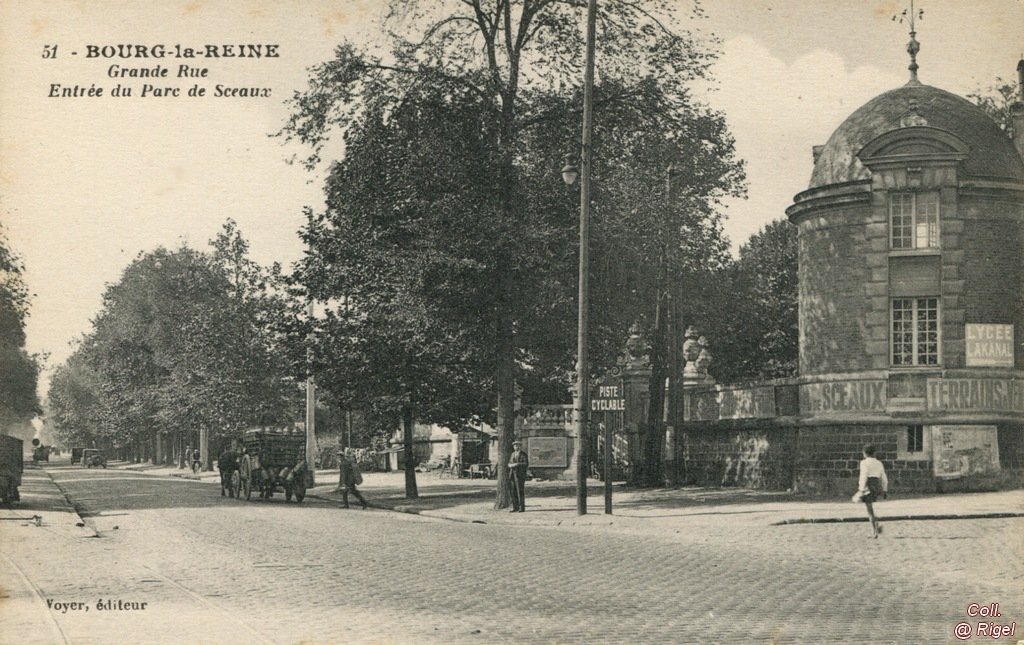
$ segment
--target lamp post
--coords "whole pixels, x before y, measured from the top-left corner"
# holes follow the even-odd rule
[[[588,0],[587,19],[581,169],[581,199],[579,241],[577,379],[574,397],[574,420],[577,487],[577,514],[582,515],[587,513],[587,472],[588,460],[585,441],[589,418],[588,312],[589,304],[589,227],[591,174],[592,166],[593,94],[596,18],[596,0]],[[563,180],[568,184],[573,184],[577,174],[568,157],[562,170]]]

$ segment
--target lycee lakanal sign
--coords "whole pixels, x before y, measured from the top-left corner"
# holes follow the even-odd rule
[[[929,379],[927,394],[929,411],[969,412],[980,411],[1005,412],[1024,412],[1024,381],[1005,379],[963,378],[959,379]]]
[[[966,346],[966,366],[971,367],[979,366],[992,367],[1014,367],[1013,325],[1007,324],[965,324]]]
[[[800,409],[802,414],[813,413],[864,413],[885,412],[887,396],[886,380],[858,380],[801,384],[799,388]]]
[[[621,385],[598,385],[593,391],[591,398],[591,407],[592,411],[606,412],[609,411],[625,411],[625,399],[623,393],[623,389]]]

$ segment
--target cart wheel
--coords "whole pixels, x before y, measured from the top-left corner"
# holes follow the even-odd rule
[[[236,498],[240,497],[240,493],[241,481],[239,472],[236,470],[232,472],[229,484],[229,497]]]

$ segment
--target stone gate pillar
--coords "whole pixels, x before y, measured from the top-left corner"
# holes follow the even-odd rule
[[[641,462],[641,452],[640,429],[647,421],[650,381],[652,371],[649,355],[649,344],[642,336],[638,325],[633,325],[622,359],[622,375],[625,404],[623,430],[627,445],[627,452],[630,466],[634,467]]]

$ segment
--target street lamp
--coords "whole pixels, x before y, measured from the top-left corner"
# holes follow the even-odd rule
[[[565,157],[563,168],[561,170],[562,177],[566,185],[570,186],[575,183],[579,173],[578,168],[571,162],[571,155],[567,154]]]
[[[589,289],[589,208],[581,208],[579,240],[580,248],[579,254],[578,317],[577,376],[573,399],[574,452],[576,460],[577,490],[577,511],[581,516],[587,512],[586,474],[587,457],[586,453],[585,431],[588,426],[589,372],[587,356]],[[572,162],[572,155],[567,154],[561,172],[562,178],[566,185],[573,186],[580,172]],[[581,194],[585,191],[581,188]]]
[[[576,390],[574,396],[574,418],[577,488],[577,514],[582,515],[587,513],[587,459],[585,438],[589,417],[588,309],[589,305],[589,226],[591,186],[594,70],[596,19],[596,0],[587,0],[587,19],[581,169],[580,176],[581,182],[580,195],[581,201],[579,238],[578,317],[577,374]],[[577,174],[568,157],[562,171],[563,180],[569,185],[575,181]]]

